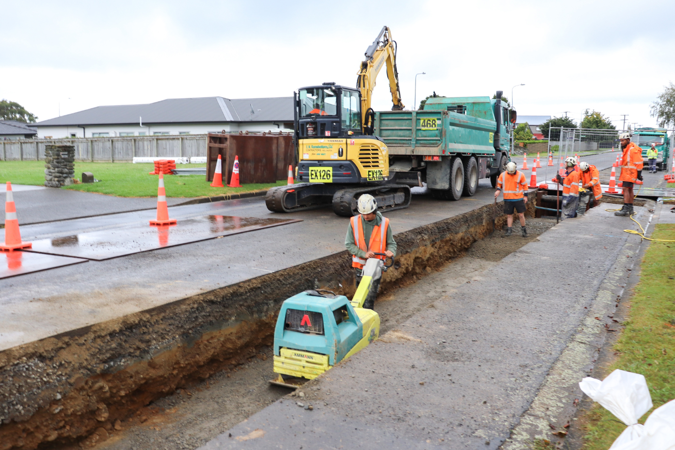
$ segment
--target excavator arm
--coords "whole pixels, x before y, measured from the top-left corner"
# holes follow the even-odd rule
[[[361,63],[361,67],[358,73],[357,86],[361,93],[361,109],[363,129],[366,134],[372,134],[374,113],[371,108],[372,94],[376,84],[376,79],[381,69],[386,63],[389,82],[393,105],[392,110],[403,110],[404,108],[401,98],[396,61],[396,42],[392,39],[390,29],[385,25],[374,42],[368,48],[365,53],[366,59]]]

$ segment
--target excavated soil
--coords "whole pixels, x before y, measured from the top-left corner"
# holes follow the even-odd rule
[[[113,445],[123,430],[140,423],[142,429],[156,428],[172,438],[150,445],[143,441],[118,448],[193,448],[213,434],[209,431],[227,429],[285,393],[267,387],[274,325],[279,307],[285,299],[304,290],[323,286],[350,296],[354,290],[354,279],[348,256],[343,252],[241,283],[212,291],[139,313],[10,349],[0,353],[0,441],[0,450],[46,448],[90,448],[106,441]],[[388,270],[383,279],[382,305],[401,303],[386,301],[386,296],[400,286],[412,282],[463,255],[472,244],[491,235],[494,223],[501,229],[506,219],[493,204],[470,212],[396,235],[400,256],[397,260],[397,270]],[[495,258],[520,241],[520,247],[529,240],[516,236],[509,239],[491,238],[496,249],[483,251]],[[414,305],[384,317],[383,329],[408,317],[418,307]],[[223,391],[208,389],[200,400],[199,390],[222,380]],[[184,403],[197,405],[205,411],[204,416],[180,406]],[[532,221],[529,230],[535,236],[537,227]]]

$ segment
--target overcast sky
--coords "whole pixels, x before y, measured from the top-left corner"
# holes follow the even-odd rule
[[[520,115],[568,115],[578,122],[586,108],[602,112],[621,128],[623,114],[628,114],[627,122],[653,127],[650,105],[675,76],[675,32],[672,28],[675,1],[479,1],[341,1],[336,3],[313,1],[143,1],[76,1],[60,0],[23,2],[0,0],[3,27],[0,36],[0,98],[16,101],[44,120],[71,113],[96,106],[145,103],[171,98],[219,96],[234,98],[289,96],[300,87],[330,81],[353,87],[364,52],[385,24],[398,44],[398,67],[404,104],[412,108],[415,91],[415,73],[427,72],[417,77],[417,102],[433,92],[444,96],[491,95],[498,89],[511,99],[513,85],[526,84],[513,90],[515,107]],[[381,71],[374,97],[374,109],[388,109],[392,106],[385,71]]]

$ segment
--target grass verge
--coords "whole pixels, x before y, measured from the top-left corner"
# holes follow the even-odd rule
[[[75,177],[79,179],[82,172],[91,172],[101,182],[89,184],[79,184],[63,187],[65,189],[104,194],[122,197],[157,197],[158,177],[148,174],[154,170],[154,164],[145,164],[89,162],[75,162]],[[286,180],[263,184],[247,184],[240,188],[212,188],[203,175],[175,176],[165,176],[165,184],[167,197],[188,198],[225,195],[262,190],[272,187],[286,184]],[[0,165],[0,182],[10,181],[15,184],[36,185],[44,185],[44,161],[3,161]],[[204,167],[203,164],[180,165],[180,168],[195,168]]]
[[[652,242],[646,252],[642,262],[640,280],[631,299],[629,318],[624,324],[624,329],[613,349],[616,356],[607,373],[617,369],[638,373],[645,376],[653,402],[654,408],[641,418],[640,423],[644,423],[654,409],[675,398],[675,304],[673,293],[675,289],[675,242]],[[586,423],[584,450],[606,450],[626,427],[623,423],[598,404],[594,405],[584,419]],[[656,239],[675,240],[675,224],[657,224],[652,238]]]

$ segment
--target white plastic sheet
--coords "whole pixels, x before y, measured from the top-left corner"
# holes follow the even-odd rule
[[[609,450],[675,450],[675,400],[662,406],[653,412],[643,425],[637,423],[639,418],[653,407],[651,397],[644,376],[639,374],[618,370],[614,370],[603,382],[593,378],[585,378],[579,384],[584,393],[607,409],[628,426],[612,445]]]

